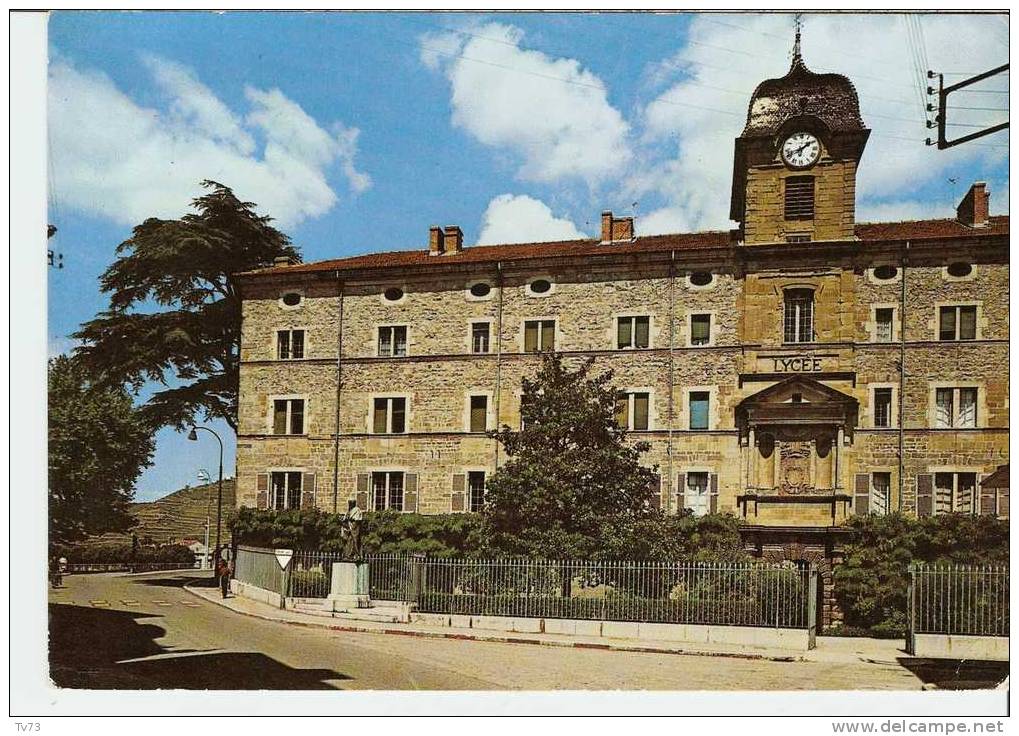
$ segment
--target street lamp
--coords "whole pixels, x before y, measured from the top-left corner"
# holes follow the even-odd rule
[[[192,441],[198,441],[197,430],[203,430],[208,432],[214,436],[219,443],[220,452],[219,461],[219,472],[218,491],[217,514],[216,549],[218,553],[221,548],[221,530],[223,475],[223,444],[221,439],[217,433],[213,430],[204,426],[200,426],[193,426],[186,439]]]
[[[203,554],[202,569],[212,569],[212,560],[211,549],[209,548],[210,536],[210,515],[211,493],[207,493],[206,514],[206,519],[204,533],[204,547]],[[198,471],[198,479],[207,486],[211,492],[211,479],[207,470],[203,468]]]

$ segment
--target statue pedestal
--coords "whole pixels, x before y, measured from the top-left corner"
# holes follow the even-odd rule
[[[369,590],[369,567],[367,563],[341,562],[334,562],[332,568],[330,594],[325,601],[324,608],[331,611],[344,611],[353,609],[370,607]]]

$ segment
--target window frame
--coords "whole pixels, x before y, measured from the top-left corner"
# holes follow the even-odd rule
[[[393,359],[394,358],[404,358],[410,356],[410,326],[405,323],[394,323],[390,324],[382,324],[376,325],[376,349],[375,356],[381,358]],[[402,355],[395,354],[396,346],[396,330],[404,329],[404,351]],[[382,347],[382,338],[384,330],[389,330],[391,335],[391,354],[383,354]]]
[[[687,431],[701,432],[705,431],[709,431],[714,427],[714,423],[712,415],[712,410],[714,403],[714,391],[708,387],[688,387],[684,394],[685,422]],[[694,427],[693,424],[694,417],[693,412],[693,394],[702,394],[707,395],[707,404],[705,414],[705,427]]]
[[[898,318],[898,305],[889,303],[871,304],[870,341],[875,344],[893,344],[899,342],[900,326]],[[878,313],[882,311],[891,311],[890,332],[889,339],[885,340],[879,339],[880,322],[878,320]]]
[[[369,489],[370,493],[369,506],[371,511],[388,510],[394,510],[403,514],[406,504],[406,482],[407,470],[403,468],[381,468],[369,470]],[[392,504],[393,497],[392,476],[400,476],[400,501],[399,508],[395,508]],[[376,476],[385,476],[385,481],[383,485],[384,503],[380,508],[377,503],[378,498],[377,493]]]
[[[272,395],[267,398],[268,405],[267,434],[275,437],[296,436],[307,436],[310,423],[309,401],[306,395],[289,394],[291,395]],[[279,400],[286,402],[286,415],[285,422],[287,431],[280,433],[276,433],[276,404]],[[302,401],[301,422],[301,432],[293,432],[293,405],[294,401]]]
[[[492,353],[492,344],[493,322],[491,319],[471,319],[468,323],[468,348],[471,355],[487,355]],[[475,349],[475,343],[474,332],[476,327],[481,325],[485,326],[487,332],[486,347],[486,351],[479,351]]]
[[[936,429],[976,429],[981,427],[984,416],[986,412],[981,405],[981,387],[970,383],[935,383],[930,386],[931,392],[930,408],[931,416],[930,427]],[[960,425],[962,414],[962,391],[973,392],[973,415],[972,424]],[[950,392],[951,404],[951,415],[949,424],[941,424],[939,417],[939,395],[943,392]]]
[[[954,302],[948,303],[940,302],[935,305],[935,341],[940,342],[972,342],[982,339],[980,324],[982,311],[980,302]],[[961,338],[962,326],[962,309],[973,310],[973,336],[969,338]],[[947,338],[943,336],[944,331],[942,322],[945,314],[949,309],[953,314],[953,337]]]
[[[782,312],[782,343],[790,345],[811,344],[816,343],[816,288],[804,286],[790,286],[783,289]],[[809,338],[803,340],[804,316],[800,308],[802,304],[809,304]],[[792,339],[790,339],[789,324],[789,313],[790,303],[797,307],[794,317]],[[799,299],[794,295],[804,295],[810,293],[810,300]]]
[[[683,486],[677,494],[681,509],[690,510],[692,514],[697,517],[708,516],[711,512],[711,476],[716,470],[704,467],[691,467],[681,471],[683,478]],[[690,476],[704,476],[705,483],[703,494],[691,494]],[[694,497],[700,501],[696,506],[690,502]]]
[[[464,291],[466,301],[473,302],[480,302],[489,301],[494,298],[497,287],[490,279],[482,278],[467,280]],[[475,286],[482,283],[490,286],[488,294],[479,297],[473,294],[470,290]]]
[[[284,310],[289,311],[295,311],[303,308],[307,297],[303,289],[287,289],[280,292],[277,301],[279,307]],[[298,303],[293,305],[289,305],[284,302],[284,297],[290,294],[295,294],[299,295],[300,299]]]
[[[303,477],[307,469],[290,467],[267,468],[268,480],[268,508],[274,510],[280,510],[301,509],[303,489]],[[273,480],[275,475],[282,475],[285,479],[283,494],[284,506],[276,506],[276,487]],[[298,486],[296,492],[296,506],[290,505],[291,495],[292,490],[289,481],[292,476],[297,476]]]
[[[947,513],[965,513],[971,515],[979,515],[980,477],[982,470],[977,468],[951,466],[929,468],[928,472],[932,475],[932,498],[931,511],[932,515],[939,515]],[[960,476],[973,476],[973,482],[968,510],[961,509],[959,490],[960,490]],[[950,490],[950,507],[946,510],[939,506],[939,501],[942,495],[939,491]],[[938,484],[938,477],[946,475],[952,476],[952,485],[949,490]]]
[[[897,387],[892,384],[870,384],[869,389],[870,409],[870,424],[872,428],[881,429],[889,429],[897,427]],[[880,391],[888,391],[888,410],[887,423],[883,424],[878,424],[878,410],[877,393]]]
[[[559,330],[558,317],[541,317],[525,318],[521,321],[520,340],[520,352],[524,354],[534,354],[539,355],[548,352],[556,352],[559,339]],[[532,351],[526,350],[526,344],[527,326],[532,323],[539,323],[539,332],[538,337],[539,349]],[[540,348],[544,331],[544,326],[540,324],[547,322],[552,322],[552,347],[546,350]]]
[[[652,337],[653,319],[652,315],[645,313],[622,313],[614,315],[613,325],[614,329],[613,342],[613,348],[616,350],[639,350],[652,348]],[[637,346],[637,320],[647,320],[647,344],[643,346]],[[619,335],[620,327],[624,321],[629,321],[630,325],[630,345],[620,345]]]
[[[275,334],[276,340],[274,348],[275,359],[279,361],[291,361],[304,360],[308,354],[308,350],[307,329],[302,327],[275,329]],[[301,333],[301,340],[302,354],[296,357],[292,355],[293,351],[293,341],[294,333]],[[288,357],[282,357],[280,340],[284,334],[287,335]]]
[[[625,402],[626,420],[626,426],[619,425],[621,429],[630,432],[641,432],[652,431],[654,427],[653,416],[653,390],[647,387],[633,387],[619,390],[622,397],[617,396],[616,412],[617,424],[619,416],[618,408],[621,397]],[[637,396],[645,396],[647,401],[646,414],[647,427],[637,429],[635,425]]]
[[[464,428],[467,433],[476,434],[481,434],[488,431],[492,428],[493,408],[494,399],[492,391],[482,390],[468,389],[465,396],[464,419]],[[473,429],[473,418],[472,403],[475,398],[485,398],[485,427],[481,430],[477,430]]]
[[[870,473],[870,496],[868,505],[870,512],[880,515],[886,515],[891,512],[892,498],[892,470],[875,470]],[[879,489],[876,480],[878,476],[886,476],[888,480],[888,486],[885,488],[884,507],[883,511],[877,511],[879,494]]]
[[[390,284],[383,287],[379,293],[379,302],[385,306],[396,306],[404,304],[407,299],[408,292],[406,284],[400,283],[402,284]],[[386,298],[386,292],[392,288],[401,289],[402,295],[398,300],[390,300]]]
[[[464,469],[465,481],[465,509],[470,513],[479,513],[483,509],[485,497],[487,494],[487,470],[483,469]],[[472,476],[482,476],[481,493],[481,499],[479,504],[475,505],[475,488],[472,484]]]
[[[551,275],[541,274],[529,278],[525,284],[523,289],[525,296],[532,298],[546,298],[556,293],[557,285],[554,279]],[[536,292],[532,291],[532,284],[538,281],[546,281],[551,285],[547,292]]]
[[[695,312],[688,312],[686,321],[687,331],[687,346],[701,348],[714,346],[715,342],[715,336],[716,316],[714,311],[697,311]],[[695,343],[693,333],[694,317],[699,317],[705,315],[708,319],[708,337],[707,342],[701,343]]]
[[[368,401],[367,434],[381,437],[405,435],[410,433],[411,419],[411,398],[409,394],[387,393],[370,394]],[[375,431],[375,406],[377,401],[386,401],[386,431],[382,432]],[[404,425],[402,431],[398,432],[393,431],[394,402],[398,400],[403,400]]]

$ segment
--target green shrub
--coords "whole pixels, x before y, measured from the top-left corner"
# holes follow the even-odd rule
[[[905,634],[907,621],[908,567],[913,562],[968,564],[1008,564],[1008,522],[994,517],[947,514],[916,519],[899,513],[885,516],[872,515],[854,518],[849,524],[852,534],[844,549],[844,561],[835,569],[835,597],[844,615],[845,628],[852,633],[863,631],[872,636],[898,638]]]
[[[180,563],[186,566],[193,565],[195,558],[194,553],[186,546],[174,544],[167,545],[140,546],[132,548],[131,544],[111,544],[75,545],[53,547],[54,557],[65,557],[69,564],[110,564],[134,562],[139,563]]]

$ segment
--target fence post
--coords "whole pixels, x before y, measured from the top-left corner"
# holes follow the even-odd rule
[[[293,557],[287,563],[283,570],[283,574],[280,598],[280,609],[285,611],[286,605],[286,599],[289,593],[291,576],[290,571],[293,564]]]
[[[916,604],[915,606],[916,582],[916,568],[915,563],[910,563],[908,570],[907,605],[908,609],[907,614],[906,649],[907,653],[915,656],[916,647],[915,636],[916,627],[915,622]]]
[[[813,563],[809,565],[808,576],[807,605],[808,649],[814,649],[816,645],[817,623],[818,612],[817,607],[818,579],[818,567]]]
[[[419,553],[411,555],[410,600],[420,606],[424,583],[424,569],[425,555]]]

